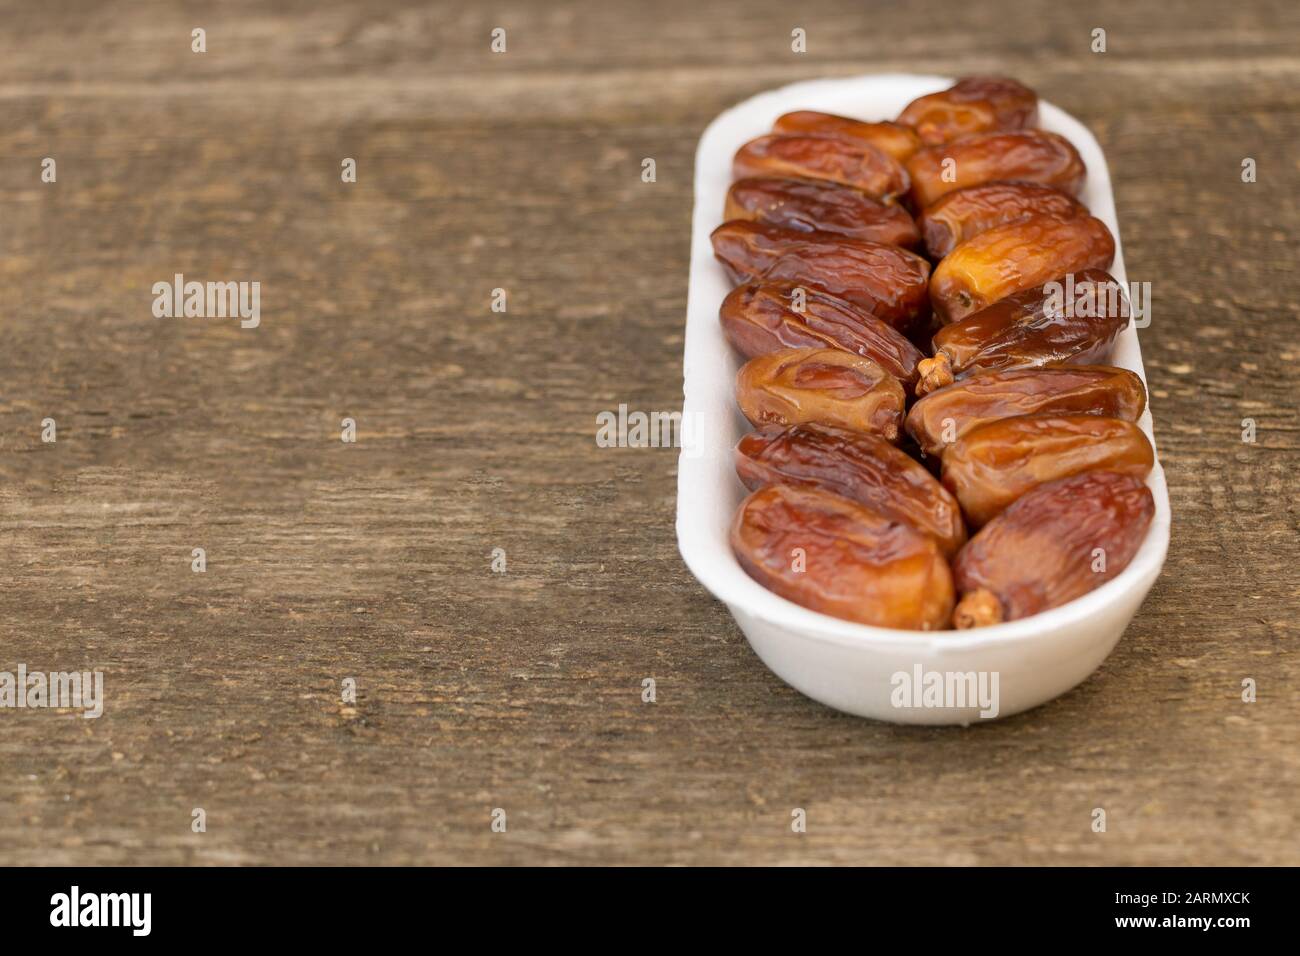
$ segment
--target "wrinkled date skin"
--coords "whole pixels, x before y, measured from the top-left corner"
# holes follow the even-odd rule
[[[1035,216],[1048,216],[1060,219],[1069,219],[1089,214],[1085,206],[1067,193],[1048,185],[1026,182],[993,182],[949,192],[924,211],[917,221],[928,253],[936,259],[946,256],[960,243],[1000,225]]]
[[[919,363],[918,397],[979,372],[1088,363],[1106,360],[1129,319],[1128,299],[1123,289],[1108,273],[1098,269],[1055,278],[1042,286],[1009,296],[964,320],[941,328],[933,337],[934,357]]]
[[[731,545],[743,569],[764,587],[801,606],[842,619],[883,627],[922,630],[946,628],[954,598],[950,569],[936,541],[900,521],[889,519],[858,503],[818,489],[771,484],[749,495],[739,508],[731,530]]]
[[[816,423],[876,434],[893,443],[899,436],[906,395],[900,382],[871,360],[837,349],[787,349],[750,359],[737,373],[736,400],[743,414],[754,425]]]
[[[936,317],[944,324],[954,323],[1008,296],[1045,283],[1058,276],[1090,269],[1107,269],[1116,251],[1113,237],[1104,223],[1090,216],[1061,220],[1045,215],[997,226],[958,245],[935,269],[930,282],[930,296]]]
[[[993,181],[1026,181],[1042,183],[1076,195],[1086,179],[1086,167],[1077,151],[1070,142],[1058,134],[1037,130],[973,135],[941,146],[928,147],[914,154],[905,165],[911,181],[911,195],[918,209],[926,209],[949,192]]]
[[[884,152],[864,142],[836,136],[800,134],[769,134],[750,141],[738,150],[733,161],[733,178],[756,177],[790,177],[826,180],[857,188],[882,201],[888,201],[907,192],[910,184],[907,173],[899,162]]]
[[[1032,90],[1009,78],[993,77],[970,77],[961,79],[947,90],[921,97],[911,102],[898,117],[898,122],[913,127],[926,145],[942,144],[964,136],[994,131],[1017,130],[1036,126],[1038,119],[1037,96]]]
[[[837,348],[869,359],[911,388],[918,379],[917,366],[925,356],[905,337],[888,324],[835,297],[810,289],[802,290],[802,312],[795,311],[800,286],[790,282],[751,282],[737,287],[724,299],[720,311],[720,321],[729,341],[740,353],[749,358],[788,348]]]
[[[928,287],[929,265],[924,258],[895,246],[822,233],[804,233],[765,224],[732,220],[718,227],[711,236],[714,253],[737,283],[759,278],[775,281],[789,281],[833,295],[881,319],[905,333],[929,315]]]
[[[1139,376],[1127,370],[1109,366],[1070,366],[1020,369],[979,373],[926,396],[912,406],[905,423],[906,431],[925,455],[936,455],[972,430],[992,422],[1021,415],[1042,414],[1068,415],[1089,414],[1136,422],[1146,405],[1146,390]]]
[[[917,249],[920,244],[920,232],[910,214],[901,205],[880,203],[860,190],[834,183],[792,179],[753,177],[734,182],[727,194],[725,217],[729,220],[749,220],[804,232],[822,232]]]
[[[1156,510],[1152,494],[1142,481],[1130,475],[1093,471],[1045,484],[1021,498],[972,537],[954,562],[955,579],[962,598],[954,613],[953,626],[963,629],[1023,618],[1070,602],[1121,574],[1138,551]],[[1098,564],[1097,549],[1101,549],[1105,565]]]
[[[772,127],[775,133],[795,134],[832,135],[864,142],[884,152],[900,163],[904,162],[922,146],[922,142],[915,130],[908,126],[894,122],[866,122],[832,114],[803,110],[785,114],[778,118]]]
[[[771,426],[747,434],[736,447],[735,460],[738,476],[751,491],[773,483],[817,487],[865,505],[886,518],[902,521],[937,540],[944,555],[951,557],[967,540],[958,501],[920,464],[904,452],[875,436],[819,425],[802,424],[787,427]]]
[[[1091,470],[1106,470],[1142,478],[1153,468],[1154,452],[1144,433],[1133,422],[1093,415],[1064,416],[1032,415],[999,420],[973,429],[942,453],[942,482],[956,497],[973,528],[984,525],[1020,497],[1041,484]]]

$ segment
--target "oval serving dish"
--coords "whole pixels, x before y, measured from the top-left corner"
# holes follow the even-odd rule
[[[855,715],[907,724],[963,724],[1012,715],[1053,699],[1086,679],[1113,649],[1157,578],[1167,553],[1170,522],[1168,493],[1158,457],[1147,481],[1156,502],[1155,516],[1144,542],[1128,567],[1113,580],[1069,603],[1025,619],[971,630],[926,632],[884,629],[844,621],[803,608],[765,589],[742,570],[728,543],[728,529],[745,491],[734,472],[733,448],[749,427],[733,403],[734,379],[741,360],[725,340],[717,310],[732,286],[713,253],[708,236],[722,220],[734,152],[745,142],[767,132],[778,115],[806,108],[870,120],[891,119],[915,97],[947,88],[953,80],[937,76],[886,74],[798,83],[752,97],[717,117],[703,133],[696,156],[695,193],[684,363],[683,449],[679,461],[677,532],[680,551],[691,572],[716,598],[725,603],[758,656],[784,681],[818,702]],[[1049,103],[1040,101],[1040,126],[1069,138],[1087,164],[1088,178],[1080,198],[1117,238],[1112,276],[1128,286],[1105,155],[1084,125]],[[951,693],[936,707],[909,698],[936,674],[956,685],[996,687],[996,705]],[[1145,380],[1136,328],[1131,322],[1119,339],[1109,363],[1133,371]],[[1138,424],[1153,439],[1149,406]]]

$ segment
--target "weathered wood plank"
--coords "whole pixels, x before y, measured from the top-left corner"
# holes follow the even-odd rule
[[[105,716],[0,709],[0,860],[15,863],[1298,863],[1295,789],[1300,780],[1295,617],[1299,605],[1296,399],[1298,74],[1295,3],[1184,4],[1176,17],[1120,1],[1084,11],[1046,2],[1012,18],[1009,4],[804,4],[728,3],[430,5],[234,4],[201,14],[163,3],[4,5],[0,54],[0,261],[6,294],[0,380],[0,669],[104,669]],[[1015,73],[1093,127],[1111,159],[1130,278],[1154,283],[1154,317],[1142,340],[1176,521],[1167,570],[1113,657],[1080,689],[1030,714],[969,730],[899,729],[834,714],[779,683],[679,562],[672,530],[676,470],[671,450],[597,449],[594,414],[618,405],[667,410],[678,404],[693,154],[699,133],[716,112],[755,91],[811,76],[897,70]],[[152,317],[150,286],[177,273],[263,283],[263,325]],[[509,54],[489,54],[488,31],[508,27]],[[810,31],[806,57],[788,52],[792,26]],[[1087,52],[1092,27],[1107,28],[1110,53]],[[208,29],[209,53],[189,53],[191,27]],[[790,833],[790,808],[808,809],[808,834]],[[58,184],[39,182],[43,156],[58,158]],[[358,159],[358,183],[338,182],[342,157]],[[1259,681],[1259,703],[1239,702],[1242,677]],[[657,158],[658,183],[639,182],[641,157]],[[1094,806],[1108,808],[1109,833],[1089,832]],[[357,419],[358,444],[338,441],[343,416]],[[1259,182],[1240,183],[1242,157],[1258,159]],[[357,706],[339,702],[343,678],[358,680]],[[491,808],[508,810],[508,833],[489,831]],[[641,679],[657,678],[658,703],[641,703]],[[39,441],[44,416],[58,420],[58,443]],[[208,811],[208,833],[190,832],[191,808]],[[488,309],[496,287],[509,290],[509,313]],[[1243,417],[1258,421],[1258,443],[1240,442]],[[209,571],[190,572],[190,548],[202,546]],[[495,547],[506,549],[508,574],[490,572]]]

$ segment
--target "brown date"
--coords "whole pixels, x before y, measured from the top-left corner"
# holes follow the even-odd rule
[[[901,205],[880,203],[862,191],[835,183],[806,180],[759,177],[751,177],[734,182],[727,194],[725,217],[729,220],[750,220],[804,232],[821,232],[891,244],[913,249],[920,245],[920,233],[910,214]]]
[[[982,425],[1002,419],[1031,414],[1077,415],[1086,413],[1136,422],[1146,406],[1146,393],[1141,378],[1129,370],[1108,366],[1069,365],[1057,367],[1027,368],[979,373],[928,395],[912,405],[904,426],[925,455],[940,455],[945,447]]]
[[[742,502],[731,527],[731,545],[743,569],[764,587],[803,607],[850,621],[889,628],[932,630],[946,628],[954,599],[950,569],[935,540],[900,521],[884,517],[868,507],[826,491],[777,484],[755,491]]]
[[[921,379],[915,390],[919,397],[979,372],[1104,361],[1129,319],[1128,301],[1123,289],[1106,271],[1090,269],[1076,275],[1059,276],[1038,288],[1011,295],[961,321],[942,327],[932,338],[934,357],[918,364]]]
[[[786,349],[752,358],[737,372],[736,399],[744,416],[754,425],[816,423],[876,434],[891,442],[898,439],[906,395],[900,382],[871,360],[837,349]]]
[[[1043,215],[1064,219],[1087,215],[1087,207],[1066,193],[1046,184],[1026,182],[993,182],[961,189],[946,194],[923,212],[917,221],[928,252],[935,259],[944,257],[960,243],[994,227],[1028,217]]]
[[[1103,470],[1143,477],[1153,468],[1154,452],[1144,433],[1133,422],[1093,415],[1060,416],[1052,415],[1030,415],[999,420],[975,428],[945,450],[942,456],[942,483],[955,495],[972,527],[983,526],[1014,501],[1041,484],[1091,470]]]
[[[720,311],[720,321],[730,343],[747,358],[786,348],[838,348],[872,360],[893,376],[911,387],[918,380],[917,365],[925,357],[907,338],[886,323],[833,296],[810,289],[802,291],[802,311],[796,311],[799,286],[791,282],[760,282],[739,285],[724,299]]]
[[[711,237],[714,253],[738,283],[758,278],[776,281],[786,280],[838,297],[905,332],[929,314],[928,292],[929,264],[924,258],[892,245],[820,233],[804,233],[765,224],[730,220],[714,230]]]
[[[865,142],[887,154],[900,163],[906,160],[922,146],[921,139],[914,129],[909,126],[894,122],[866,122],[832,114],[803,110],[784,114],[775,121],[773,132],[791,134],[834,135]]]
[[[930,296],[936,317],[944,324],[956,322],[1016,292],[1044,284],[1054,277],[1089,269],[1107,269],[1114,258],[1115,242],[1106,224],[1091,216],[1062,220],[1048,216],[1039,216],[997,226],[960,244],[936,266],[930,281]]]
[[[1143,542],[1155,511],[1153,496],[1141,480],[1129,475],[1096,470],[1045,484],[1025,495],[972,537],[953,563],[956,583],[962,597],[953,614],[954,627],[965,629],[1023,618],[1065,604],[1112,580],[1128,566]],[[1098,565],[1098,548],[1105,562]]]
[[[733,178],[758,176],[807,178],[832,181],[863,190],[874,198],[887,201],[906,193],[909,187],[908,175],[900,163],[884,152],[864,142],[835,136],[802,134],[768,134],[749,141],[738,150],[733,161]]]
[[[926,145],[945,143],[960,137],[983,132],[1029,128],[1037,125],[1037,96],[1033,91],[1012,79],[997,77],[967,77],[959,80],[949,89],[913,100],[898,117],[898,122],[914,127]]]
[[[735,449],[735,464],[740,479],[751,491],[770,484],[813,486],[863,504],[886,518],[902,521],[936,539],[946,557],[955,554],[967,538],[958,502],[925,468],[905,452],[872,435],[822,425],[802,424],[786,427],[770,426],[745,435]]]
[[[914,154],[905,165],[911,181],[911,194],[918,209],[925,209],[945,195],[956,190],[993,181],[1027,181],[1043,183],[1075,195],[1085,182],[1086,167],[1077,151],[1068,140],[1058,134],[1037,130],[980,134],[939,146],[928,147]]]

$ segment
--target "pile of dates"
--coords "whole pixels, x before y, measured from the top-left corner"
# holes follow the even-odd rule
[[[747,359],[736,380],[738,406],[754,428],[734,450],[738,476],[751,492],[735,514],[730,543],[746,572],[772,591],[810,609],[869,625],[918,630],[968,628],[1023,618],[1073,600],[1121,573],[1140,548],[1155,506],[1144,480],[1153,465],[1153,449],[1136,422],[1145,410],[1146,391],[1135,373],[1104,364],[1129,318],[1129,301],[1108,270],[1115,253],[1114,237],[1077,198],[1087,174],[1079,154],[1065,137],[1037,129],[1037,94],[1013,80],[979,76],[911,102],[893,122],[868,122],[812,111],[791,112],[737,152],[723,223],[712,235],[714,252],[736,284],[721,306],[720,321],[731,344]]]

